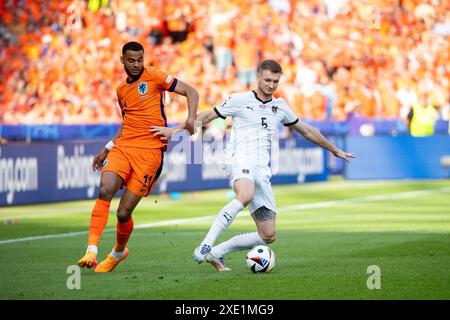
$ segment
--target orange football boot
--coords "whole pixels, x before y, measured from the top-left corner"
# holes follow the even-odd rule
[[[121,258],[117,259],[110,254],[108,255],[106,259],[99,264],[98,265],[95,269],[95,272],[110,272],[122,261],[128,257],[129,251],[127,247],[124,252],[124,254]]]
[[[91,251],[89,251],[78,261],[78,265],[83,268],[89,268],[96,267],[97,265],[97,261],[96,257],[97,255]]]

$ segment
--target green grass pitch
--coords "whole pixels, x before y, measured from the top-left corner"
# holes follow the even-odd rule
[[[163,196],[151,196],[141,201],[134,214],[135,226],[144,225],[134,230],[129,243],[130,256],[110,274],[96,274],[91,270],[81,270],[81,289],[67,289],[68,266],[75,265],[85,250],[91,209],[94,201],[87,201],[0,208],[0,299],[249,299],[450,299],[450,181],[362,181],[350,182],[333,179],[329,182],[274,187],[279,212],[277,216],[277,241],[270,246],[277,255],[277,265],[270,274],[253,274],[247,268],[245,262],[246,251],[234,252],[227,257],[226,263],[233,271],[220,273],[207,263],[199,265],[192,260],[191,254],[208,230],[213,218],[224,204],[228,202],[226,189],[182,194],[181,199],[173,200]],[[103,259],[111,249],[115,240],[115,210],[119,202],[116,198],[112,203],[109,221],[100,245],[99,260]],[[219,239],[219,243],[238,233],[256,230],[252,219],[245,212],[240,214],[232,226]],[[381,288],[369,290],[367,268],[372,265],[379,266],[381,273]],[[63,234],[52,238],[10,242],[6,240],[55,234]],[[196,221],[183,220],[153,227],[152,223],[189,218],[207,217]]]

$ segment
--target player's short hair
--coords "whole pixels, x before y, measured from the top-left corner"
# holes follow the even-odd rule
[[[125,54],[127,50],[136,51],[144,51],[144,50],[143,46],[139,43],[134,41],[133,41],[126,43],[122,48],[122,55],[126,55]]]
[[[264,60],[264,61],[260,63],[257,69],[257,73],[259,73],[263,71],[264,70],[268,70],[274,73],[283,73],[282,70],[282,68],[280,64],[273,60]]]

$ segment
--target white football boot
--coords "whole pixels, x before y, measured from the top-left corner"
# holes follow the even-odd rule
[[[193,259],[200,264],[200,263],[204,262],[206,256],[211,250],[211,246],[205,244],[202,246],[200,246],[195,249],[192,255]]]

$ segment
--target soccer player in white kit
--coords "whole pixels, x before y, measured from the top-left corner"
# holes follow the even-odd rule
[[[316,129],[301,121],[282,98],[275,98],[271,95],[276,91],[282,72],[281,66],[273,60],[265,60],[257,68],[257,88],[251,91],[232,94],[225,102],[209,111],[202,112],[197,115],[197,121],[203,125],[219,117],[224,119],[228,116],[232,117],[232,130],[230,140],[227,145],[227,170],[235,192],[235,198],[221,209],[205,238],[193,253],[193,259],[199,263],[206,261],[212,264],[218,271],[226,271],[231,270],[224,265],[224,255],[237,250],[249,249],[257,245],[268,245],[276,240],[276,208],[274,196],[271,186],[270,153],[272,140],[276,133],[277,125],[281,123],[285,126],[290,126],[308,140],[328,150],[337,157],[349,162],[355,155],[340,150],[330,142]],[[241,210],[247,206],[256,224],[257,232],[243,233],[215,246],[215,241],[232,223],[234,219]],[[165,140],[185,127],[180,126],[175,128],[153,127],[149,131]]]

